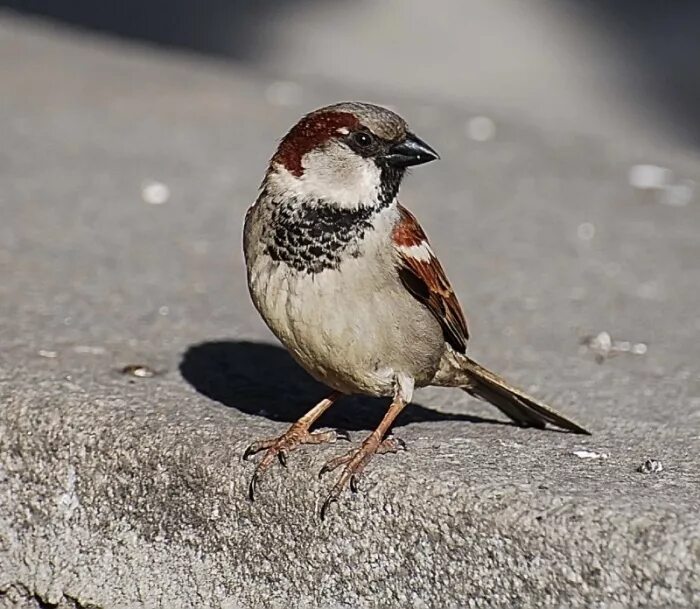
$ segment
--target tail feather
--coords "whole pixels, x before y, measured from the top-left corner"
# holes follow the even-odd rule
[[[544,428],[547,423],[575,433],[590,435],[589,431],[572,421],[559,414],[548,406],[507,383],[504,379],[465,356],[462,362],[462,370],[467,373],[469,381],[463,388],[468,393],[491,403],[519,425]]]

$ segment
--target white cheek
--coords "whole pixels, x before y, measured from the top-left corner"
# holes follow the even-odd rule
[[[361,158],[357,164],[340,172],[319,173],[309,172],[309,180],[319,192],[328,192],[330,197],[340,206],[350,208],[373,205],[378,202],[379,190],[381,183],[381,177],[380,170],[373,161]]]
[[[343,158],[333,157],[321,151],[308,153],[301,161],[305,171],[298,177],[293,175],[284,167],[277,165],[274,173],[270,175],[270,179],[276,181],[279,188],[284,192],[300,198],[329,200],[341,207],[352,208],[375,205],[378,201],[381,182],[381,172],[372,160],[354,156]]]

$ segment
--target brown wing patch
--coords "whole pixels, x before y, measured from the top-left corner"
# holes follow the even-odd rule
[[[312,113],[302,118],[287,134],[282,140],[272,160],[281,164],[294,175],[298,177],[303,174],[302,158],[307,153],[337,134],[340,128],[354,129],[359,126],[359,121],[352,113],[336,111]]]
[[[462,353],[466,352],[466,343],[469,336],[466,320],[459,303],[442,267],[430,247],[427,237],[415,217],[404,206],[399,205],[400,219],[393,231],[392,238],[400,260],[399,275],[404,285],[412,295],[426,306],[441,324],[446,341],[456,350]]]

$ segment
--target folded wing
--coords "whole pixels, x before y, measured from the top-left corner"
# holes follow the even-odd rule
[[[465,353],[469,335],[465,316],[441,265],[435,256],[424,232],[417,220],[407,209],[399,204],[400,218],[392,233],[393,243],[398,255],[399,264],[398,271],[402,282],[409,292],[429,309],[441,325],[446,342],[460,353]]]

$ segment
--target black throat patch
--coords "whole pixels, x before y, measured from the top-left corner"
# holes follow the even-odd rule
[[[299,203],[295,198],[276,205],[273,212],[271,225],[263,234],[267,254],[274,260],[285,263],[298,271],[314,274],[327,269],[337,269],[342,258],[348,256],[356,258],[360,255],[360,245],[365,234],[372,226],[373,217],[384,207],[366,207],[355,209],[344,209],[319,201],[311,203]]]
[[[374,205],[352,209],[344,209],[323,200],[303,201],[293,198],[278,202],[273,208],[271,225],[263,231],[262,239],[265,243],[265,251],[274,260],[285,263],[298,271],[315,274],[327,269],[337,269],[343,257],[358,258],[361,254],[361,244],[366,232],[372,228],[374,217],[395,200],[404,171],[390,167],[382,167],[378,201]]]

